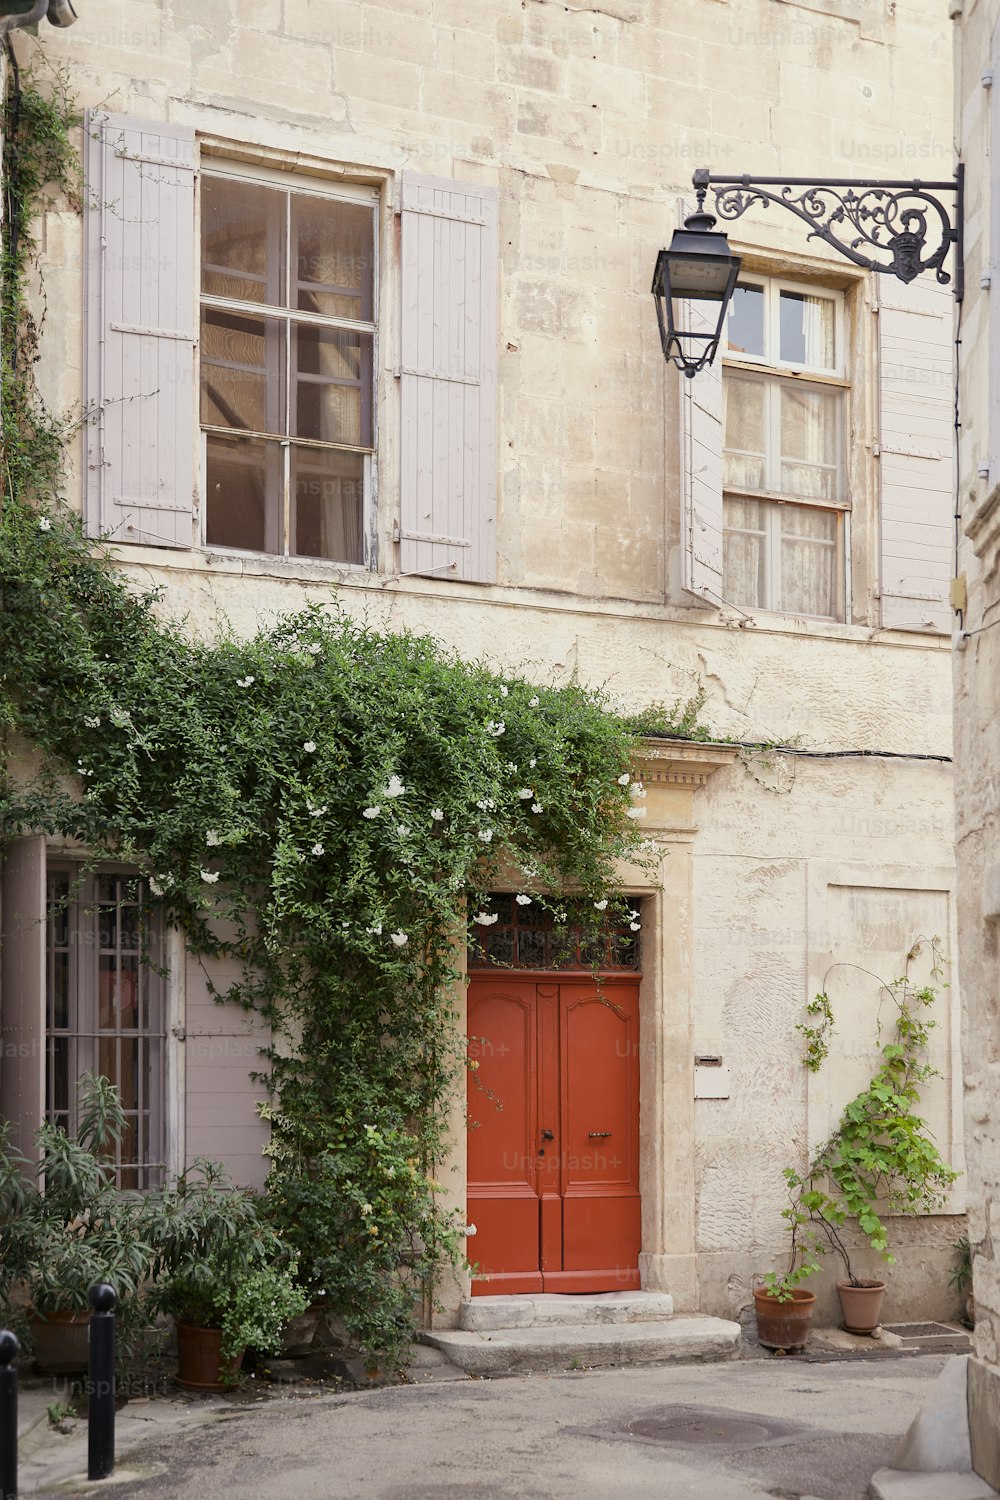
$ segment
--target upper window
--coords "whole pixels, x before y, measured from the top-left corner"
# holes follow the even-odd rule
[[[772,279],[748,277],[737,285],[729,313],[724,371],[724,524],[723,593],[736,606],[841,620],[845,613],[847,491],[844,434],[847,387],[843,357],[843,304],[838,294]]]
[[[115,1151],[116,1181],[122,1189],[146,1189],[162,1182],[165,1163],[164,1084],[165,1030],[163,980],[155,965],[157,956],[145,882],[131,872],[102,870],[83,876],[76,867],[50,868],[48,878],[46,1013],[46,1117],[76,1135],[78,1080],[85,1071],[106,1076],[118,1089],[128,1125]]]
[[[204,439],[205,539],[208,544],[255,552],[365,563],[365,529],[374,445],[373,390],[375,323],[375,203],[250,179],[208,172],[203,178],[201,201],[201,421]]]

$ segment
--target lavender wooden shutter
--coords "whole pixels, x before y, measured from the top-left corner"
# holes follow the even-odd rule
[[[185,127],[102,113],[89,113],[86,129],[86,399],[88,415],[85,514],[88,534],[107,533],[113,541],[179,547],[192,546],[195,463],[195,354],[194,133]]]
[[[953,331],[954,299],[951,291],[925,276],[908,286],[887,277],[880,289],[879,340],[880,431],[878,448],[881,551],[879,585],[882,627],[948,632],[953,622],[948,593],[954,565],[954,400]]]
[[[2,888],[2,931],[0,947],[0,1114],[13,1123],[13,1142],[27,1156],[34,1156],[33,1135],[45,1116],[46,848],[44,836],[33,836],[12,841],[4,856]]]
[[[723,601],[723,503],[722,486],[723,410],[721,348],[713,363],[691,378],[681,376],[681,539],[684,589],[705,603],[716,607]],[[686,303],[683,316],[694,331],[708,330],[710,323],[699,303]]]
[[[492,188],[404,172],[401,201],[402,276],[401,303],[401,401],[400,564],[402,573],[434,574],[471,581],[494,582],[496,575],[497,192]]]

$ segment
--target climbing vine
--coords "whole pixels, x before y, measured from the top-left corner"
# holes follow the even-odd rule
[[[25,81],[8,113],[9,210],[4,224],[3,405],[5,500],[0,528],[0,726],[6,738],[0,837],[38,831],[75,838],[94,859],[111,857],[139,866],[165,921],[177,925],[210,974],[236,974],[217,996],[260,1013],[274,1038],[260,1065],[269,1087],[269,1211],[296,1249],[311,1293],[325,1295],[360,1344],[395,1360],[411,1333],[414,1295],[464,1248],[462,1216],[440,1206],[448,1117],[464,1066],[454,1017],[455,949],[490,918],[490,890],[513,883],[521,900],[559,908],[558,891],[581,892],[596,928],[602,922],[621,858],[642,859],[643,790],[632,777],[638,731],[577,682],[555,689],[460,659],[429,638],[406,631],[383,633],[350,618],[334,599],[282,617],[243,640],[224,627],[204,640],[170,617],[161,595],[132,588],[60,498],[63,429],[44,410],[32,383],[38,333],[25,308],[24,287],[32,250],[30,226],[48,184],[72,194],[76,170],[68,135],[75,115],[63,92]],[[696,710],[686,704],[679,733],[694,733]]]

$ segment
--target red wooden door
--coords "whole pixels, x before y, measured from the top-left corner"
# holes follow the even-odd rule
[[[473,977],[469,991],[469,1055],[478,1066],[469,1074],[468,1214],[477,1231],[468,1253],[479,1266],[472,1290],[481,1294],[536,1291],[593,1292],[639,1288],[638,1259],[641,1238],[638,1169],[638,982],[633,976],[604,979],[600,991],[592,980],[486,974]]]

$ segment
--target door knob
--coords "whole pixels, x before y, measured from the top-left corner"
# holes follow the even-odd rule
[[[541,1132],[541,1139],[548,1141],[552,1141],[554,1138],[554,1132],[550,1130],[543,1130]]]

